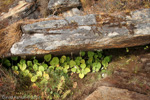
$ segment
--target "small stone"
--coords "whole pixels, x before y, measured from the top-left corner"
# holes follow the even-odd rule
[[[145,62],[149,59],[147,58],[141,58],[142,63],[143,62]]]
[[[150,63],[146,63],[147,66],[150,66]]]
[[[78,8],[74,8],[68,11],[63,13],[63,16],[66,17],[78,15],[78,16],[82,15],[82,13]]]
[[[77,86],[77,82],[74,82],[73,84],[73,88],[76,88]]]

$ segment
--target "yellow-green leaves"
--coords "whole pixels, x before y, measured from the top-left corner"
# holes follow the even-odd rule
[[[20,63],[22,64],[18,64],[19,67],[21,71],[24,71],[26,69],[27,65],[24,63]]]
[[[102,51],[97,51],[97,54],[100,59],[102,56]]]
[[[83,70],[86,66],[86,64],[81,64],[80,66]]]
[[[42,72],[44,71],[44,67],[43,66],[39,66],[39,71],[43,71]]]
[[[41,80],[40,84],[42,85],[43,84],[47,84],[48,80],[47,82],[47,78],[46,80],[45,78]]]
[[[4,59],[3,61],[3,65],[9,67],[11,66],[11,64],[9,60],[8,59]]]
[[[57,91],[61,91],[63,87],[62,86],[65,82],[65,78],[66,77],[62,76],[58,85],[57,86]]]
[[[65,73],[68,73],[69,65],[65,65],[63,69],[64,74]]]
[[[27,66],[32,67],[33,66],[32,61],[27,61]]]
[[[52,54],[47,54],[49,55],[45,55],[44,58],[45,61],[48,62],[50,61],[52,56],[50,55]]]
[[[29,72],[28,68],[27,70],[24,70],[23,73],[24,76],[28,76],[30,72]]]
[[[35,58],[33,61],[34,64],[37,64],[38,62],[37,58],[36,60]]]
[[[81,79],[84,78],[84,74],[82,73],[80,73],[79,76]]]
[[[74,60],[70,60],[70,67],[72,67],[76,65],[76,62]]]
[[[41,64],[44,68],[45,71],[48,67],[48,65],[44,63]]]
[[[62,96],[62,99],[64,99],[68,96],[67,95],[71,93],[71,90],[66,90]]]
[[[130,49],[126,48],[126,52],[129,52],[129,50]]]
[[[100,70],[101,66],[100,62],[95,62],[93,63],[92,72],[98,72]]]
[[[62,56],[60,59],[60,63],[64,63],[66,59],[66,56]]]
[[[19,63],[17,65],[13,65],[12,67],[13,71],[16,75],[20,75],[25,79],[30,79],[31,83],[35,83],[37,87],[42,88],[42,92],[46,92],[50,94],[48,98],[55,99],[64,99],[71,91],[67,89],[66,88],[65,84],[66,86],[65,80],[67,79],[68,82],[69,77],[74,73],[78,74],[79,78],[83,79],[89,72],[95,72],[102,71],[104,72],[108,65],[108,64],[111,60],[111,56],[104,56],[102,53],[102,51],[91,51],[85,52],[81,51],[78,56],[66,56],[64,55],[60,57],[52,57],[51,53],[44,56],[44,61],[36,59],[36,57],[26,60],[22,59],[17,57],[11,58],[13,63],[11,64],[16,64],[16,60],[17,61],[20,59],[21,59]],[[9,66],[11,65],[10,61],[7,59],[3,60],[0,60],[0,62],[4,62]],[[47,87],[48,85],[49,87],[48,89]]]
[[[76,57],[75,62],[77,63],[75,64],[79,66],[82,58],[83,57]]]
[[[81,57],[85,56],[85,52],[83,51],[81,51],[80,54],[80,56],[83,56]]]
[[[80,62],[80,63],[85,64],[85,60],[83,58]]]
[[[109,62],[110,62],[112,57],[110,56],[106,56],[106,57],[101,54],[104,52],[100,51],[90,51],[86,52],[82,51],[78,54],[80,54],[80,56],[72,57],[72,59],[71,60],[69,56],[62,55],[64,56],[58,57],[52,57],[51,53],[44,56],[44,61],[42,62],[38,61],[35,56],[32,60],[26,62],[26,60],[22,59],[21,59],[19,64],[18,62],[18,66],[13,66],[12,69],[19,72],[19,70],[22,72],[18,74],[24,74],[22,75],[31,77],[31,81],[34,82],[36,82],[37,78],[38,80],[42,79],[41,81],[45,82],[45,78],[47,81],[50,77],[48,73],[54,72],[55,73],[60,73],[60,72],[64,74],[73,73],[77,73],[81,79],[85,77],[88,73],[92,71],[93,72],[97,72],[103,69],[101,67],[107,68]],[[5,59],[5,63],[9,64],[7,65],[9,66],[11,65],[10,61],[7,59]],[[18,57],[12,57],[11,59],[14,61],[18,60]]]
[[[37,71],[36,75],[39,77],[42,77],[42,71]]]
[[[59,64],[59,58],[57,57],[52,57],[54,58],[50,61],[50,65],[55,66]]]
[[[84,71],[85,74],[89,73],[91,71],[90,68],[85,68]]]
[[[12,69],[16,71],[18,70],[18,66],[12,66]]]
[[[89,58],[94,56],[94,52],[90,51],[88,51],[88,56]]]
[[[14,61],[17,61],[18,60],[18,56],[14,56],[10,58]]]
[[[84,78],[85,75],[91,71],[90,68],[86,67],[86,63],[85,65],[84,63],[80,65],[81,69],[79,69],[81,70],[77,69],[79,74],[79,76],[81,79]]]
[[[38,70],[38,65],[36,64],[33,65],[33,70],[36,71]]]
[[[112,57],[113,56],[107,56],[103,59],[107,62],[110,62]]]
[[[77,72],[78,69],[79,71],[79,67],[78,66],[74,66],[71,70],[73,73]]]
[[[107,56],[103,59],[102,64],[105,68],[106,66],[107,68],[108,64],[111,60],[112,56]]]
[[[44,78],[48,80],[50,77],[48,76],[50,75],[44,72],[43,75]]]
[[[36,82],[37,78],[38,79],[36,75],[31,78],[31,82]]]

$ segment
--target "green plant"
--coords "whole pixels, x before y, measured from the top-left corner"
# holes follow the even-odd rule
[[[111,60],[112,56],[107,56],[103,59],[102,64],[105,68],[106,66],[107,68],[108,64]]]
[[[27,61],[23,59],[21,59],[19,63],[16,65],[12,66],[12,68],[15,74],[19,76],[24,76],[22,77],[30,79],[30,82],[32,82],[33,86],[40,87],[42,92],[46,92],[48,95],[48,92],[52,91],[53,91],[53,93],[51,92],[51,95],[47,96],[50,98],[65,98],[70,92],[68,91],[71,91],[67,89],[66,91],[67,92],[62,92],[64,88],[64,91],[65,91],[64,84],[66,83],[62,80],[66,79],[63,77],[62,76],[60,80],[57,85],[58,86],[54,85],[54,87],[47,89],[48,84],[49,85],[51,86],[51,84],[49,84],[50,79],[51,81],[50,73],[61,73],[59,72],[63,70],[63,73],[67,73],[69,68],[69,66],[66,62],[70,60],[65,56],[62,56],[60,59],[60,61],[58,57],[53,57],[49,54],[44,56],[44,60],[47,62],[38,63],[40,62],[35,58],[31,61],[32,60]],[[59,66],[62,65],[63,67]],[[9,61],[8,59],[7,61]]]
[[[17,61],[18,60],[18,56],[14,56],[10,58],[14,61]]]
[[[32,57],[30,60],[17,57],[11,57],[11,61],[8,59],[2,59],[1,62],[4,65],[8,66],[12,66],[12,69],[15,74],[16,75],[24,82],[28,81],[28,83],[31,83],[31,86],[29,85],[28,87],[37,87],[42,94],[43,97],[41,98],[52,99],[65,99],[65,97],[71,93],[71,91],[66,85],[70,83],[69,77],[74,73],[78,74],[79,78],[83,79],[88,73],[93,72],[97,72],[101,71],[103,72],[107,69],[108,65],[108,64],[111,60],[112,56],[104,56],[102,50],[98,51],[90,51],[86,52],[82,51],[79,53],[79,56],[72,56],[70,59],[70,56],[66,56],[64,55],[60,57],[54,57],[50,54],[45,55],[44,57],[44,61],[39,61],[41,60],[36,59],[36,57]]]
[[[47,54],[49,55],[45,55],[44,58],[45,61],[48,62],[50,61],[52,56],[50,55],[52,54]]]
[[[85,56],[85,52],[83,51],[81,51],[80,54],[80,56],[83,56],[81,57]]]
[[[98,72],[100,70],[101,66],[100,62],[95,62],[94,61],[93,66],[92,68],[93,72]]]
[[[50,61],[50,65],[53,66],[59,66],[59,58],[57,57],[52,57],[54,58]]]
[[[82,64],[80,65],[81,69],[82,70],[79,70],[78,74],[79,72],[79,77],[82,79],[86,74],[90,72],[90,68],[86,68],[86,64]]]
[[[129,50],[130,49],[126,48],[126,52],[129,52]]]
[[[149,46],[145,46],[144,49],[145,50],[149,48]]]

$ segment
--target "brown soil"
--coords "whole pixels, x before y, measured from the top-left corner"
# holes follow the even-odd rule
[[[150,96],[150,78],[149,80],[150,74],[150,70],[145,69],[147,65],[148,68],[148,63],[150,60],[150,49],[144,50],[144,46],[140,47],[129,48],[130,51],[127,54],[126,49],[118,49],[106,50],[106,54],[112,54],[113,58],[112,57],[112,61],[109,65],[107,73],[108,74],[106,78],[101,79],[101,75],[99,71],[99,73],[91,73],[86,76],[83,80],[78,78],[77,79],[77,75],[72,76],[72,80],[73,78],[74,82],[77,82],[77,88],[71,90],[74,91],[74,94],[67,99],[70,100],[82,100],[84,99],[97,89],[97,88],[101,86],[105,86],[114,87],[122,89],[127,89],[127,90]],[[141,60],[143,59],[147,59],[145,61]],[[132,100],[135,100],[136,96],[135,98],[133,97],[134,99]]]
[[[124,11],[129,11],[137,9],[145,8],[149,8],[150,6],[150,1],[148,0],[80,0],[82,4],[82,6],[85,12],[88,13],[110,13]]]

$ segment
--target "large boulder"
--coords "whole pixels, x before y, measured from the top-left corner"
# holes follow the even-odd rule
[[[150,97],[146,95],[130,91],[129,91],[126,89],[121,89],[113,87],[111,87],[101,86],[100,88],[99,86],[97,90],[96,90],[86,98],[84,99],[87,100],[149,100]]]
[[[114,48],[119,48],[143,45],[150,43],[150,9],[141,9],[143,10],[139,10],[131,12],[130,15],[106,15],[108,14],[101,15],[97,15],[93,14],[82,16],[76,16],[50,20],[48,19],[44,21],[40,21],[29,24],[24,25],[20,26],[22,27],[23,34],[19,42],[14,43],[10,50],[10,53],[14,55],[28,55],[43,54],[48,53],[63,54],[67,54],[71,52],[75,52],[91,50],[103,49]]]

